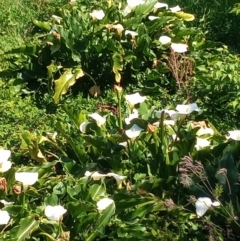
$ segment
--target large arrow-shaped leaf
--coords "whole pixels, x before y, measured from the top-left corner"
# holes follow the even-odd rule
[[[154,6],[157,2],[157,0],[149,0],[147,1],[143,4],[139,5],[136,7],[135,12],[136,16],[142,16],[142,18],[143,18],[149,14],[153,10]]]
[[[97,222],[93,232],[87,237],[86,241],[93,241],[95,238],[96,237],[103,232],[103,230],[110,222],[110,220],[115,211],[115,204],[113,203],[104,210],[100,213],[100,216]]]
[[[72,69],[67,69],[64,73],[64,74],[60,76],[60,78],[54,81],[55,83],[55,92],[53,97],[56,104],[58,103],[61,96],[62,95],[66,94],[68,90],[71,86],[75,84],[76,80],[84,75],[84,74],[82,70],[83,69],[79,69],[75,70],[75,73],[72,73]]]
[[[23,241],[30,238],[31,233],[37,229],[39,225],[39,223],[35,218],[33,215],[32,217],[28,217],[21,220],[20,222],[20,226],[16,235],[17,237],[17,241]]]

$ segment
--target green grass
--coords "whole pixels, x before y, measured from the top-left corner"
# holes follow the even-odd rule
[[[38,19],[43,20],[49,18],[54,10],[55,7],[63,5],[67,3],[67,0],[24,0],[14,0],[16,1],[8,0],[0,0],[0,44],[0,53],[16,47],[24,43],[27,39],[31,37],[31,34],[34,28],[33,22],[32,24],[33,19]]]

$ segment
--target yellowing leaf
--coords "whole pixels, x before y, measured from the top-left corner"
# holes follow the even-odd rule
[[[186,21],[193,21],[195,18],[195,16],[191,14],[182,12],[176,12],[175,15],[180,18],[181,18]]]
[[[80,69],[76,72],[73,75],[72,70],[73,69],[67,69],[64,73],[64,74],[60,76],[60,78],[54,81],[55,83],[55,92],[53,97],[56,104],[58,103],[61,96],[62,95],[66,94],[66,93],[71,86],[75,84],[76,80],[80,77],[84,75],[82,70]]]
[[[122,57],[119,53],[115,53],[112,58],[113,58],[113,71],[115,74],[115,79],[117,83],[120,83],[121,77],[120,73],[118,72],[121,71],[123,68],[123,62],[122,64],[123,60]]]
[[[74,74],[76,79],[78,79],[84,76],[84,73],[82,69],[80,68],[76,68]]]

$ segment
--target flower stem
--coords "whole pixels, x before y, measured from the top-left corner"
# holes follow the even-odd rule
[[[42,232],[38,233],[43,236],[45,236],[49,238],[49,239],[53,241],[58,241],[55,239],[50,235],[46,233]]]
[[[118,108],[119,116],[118,114],[119,126],[120,130],[122,130],[123,129],[122,120],[121,105],[121,99],[122,93],[119,93],[121,92],[117,90],[117,94],[118,104]]]

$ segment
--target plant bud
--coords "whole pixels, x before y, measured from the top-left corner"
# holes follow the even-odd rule
[[[16,184],[16,185],[13,186],[12,190],[14,194],[19,195],[21,192],[21,186]]]

